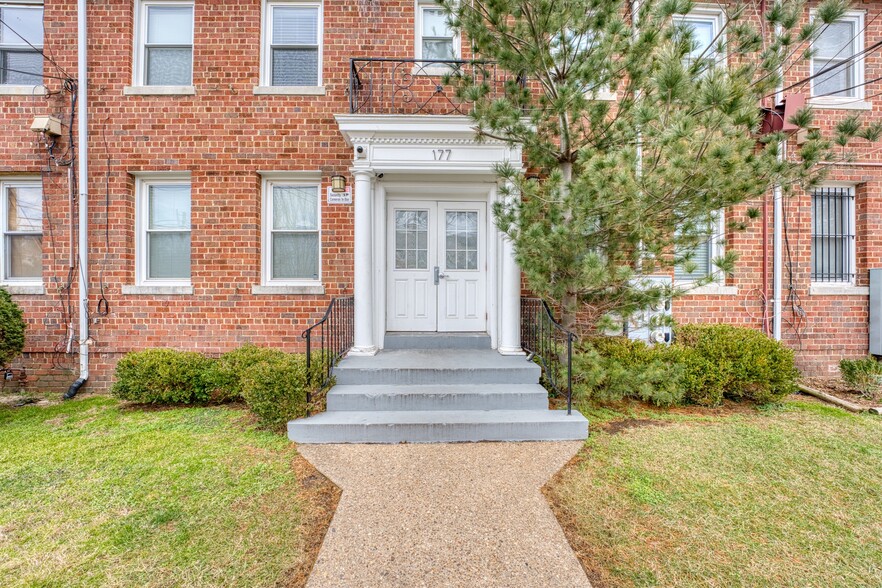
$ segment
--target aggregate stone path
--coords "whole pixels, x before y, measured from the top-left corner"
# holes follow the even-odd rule
[[[581,442],[533,442],[529,443],[483,443],[387,445],[299,445],[301,454],[342,489],[342,495],[306,588],[419,587],[591,588],[588,580],[539,488],[579,450]]]

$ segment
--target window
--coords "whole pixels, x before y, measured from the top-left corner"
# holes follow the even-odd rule
[[[39,85],[43,83],[43,58],[41,52],[43,45],[43,7],[38,5],[17,4],[13,5],[0,4],[0,20],[6,24],[0,25],[0,85]]]
[[[811,280],[815,282],[828,282],[853,283],[855,276],[855,201],[853,187],[825,187],[813,191],[811,196],[812,206],[812,227]]]
[[[818,97],[862,99],[864,95],[862,86],[864,74],[863,60],[854,58],[863,51],[863,13],[850,12],[842,19],[823,28],[819,36],[812,44],[813,55],[811,64],[813,77],[811,81],[811,96]]]
[[[142,2],[140,10],[139,47],[136,57],[135,85],[154,86],[188,86],[192,84],[193,40],[193,3],[188,3],[156,1],[157,2]]]
[[[265,24],[263,61],[264,65],[263,85],[276,86],[320,86],[322,57],[321,42],[321,4],[308,2],[267,2],[265,10]]]
[[[2,215],[3,237],[2,245],[3,253],[3,266],[2,277],[4,282],[21,283],[41,283],[42,275],[42,186],[40,180],[7,180],[0,182],[0,192],[3,200]]]
[[[418,2],[416,7],[417,15],[416,21],[417,29],[416,49],[417,53],[416,58],[422,60],[430,61],[457,60],[460,55],[459,37],[447,26],[445,14],[441,7],[433,2]]]
[[[265,182],[264,193],[264,265],[263,270],[264,282],[268,284],[315,282],[320,279],[320,193],[318,183],[279,180]]]
[[[156,284],[188,284],[191,276],[191,188],[188,178],[168,178],[139,181],[138,188],[139,192],[137,218],[139,225],[137,251],[137,270],[139,283]]]
[[[677,264],[674,269],[674,276],[676,281],[693,281],[707,278],[709,276],[716,278],[720,277],[714,265],[713,260],[723,255],[723,239],[724,233],[723,214],[720,213],[711,227],[708,227],[708,238],[689,251],[677,251],[678,256],[688,256],[688,263]]]
[[[725,23],[725,15],[722,10],[713,8],[697,8],[680,18],[680,27],[691,32],[691,38],[693,45],[687,60],[690,63],[698,59],[705,59],[711,61],[716,61],[722,58],[718,51],[719,45],[725,41],[725,35],[721,34]]]

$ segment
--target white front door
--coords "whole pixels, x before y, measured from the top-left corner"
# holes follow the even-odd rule
[[[390,201],[388,207],[388,240],[387,331],[486,331],[486,204],[481,202]]]

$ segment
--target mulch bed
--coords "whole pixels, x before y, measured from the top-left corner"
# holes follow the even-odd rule
[[[801,383],[807,387],[835,396],[840,399],[848,401],[866,408],[882,407],[882,395],[877,395],[876,399],[865,397],[860,393],[861,392],[851,389],[840,377],[818,377],[802,378]]]

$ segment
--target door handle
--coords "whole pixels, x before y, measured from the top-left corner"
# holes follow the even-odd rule
[[[445,278],[448,277],[444,274],[440,272],[440,270],[439,266],[434,266],[434,285],[439,285],[441,278]]]

